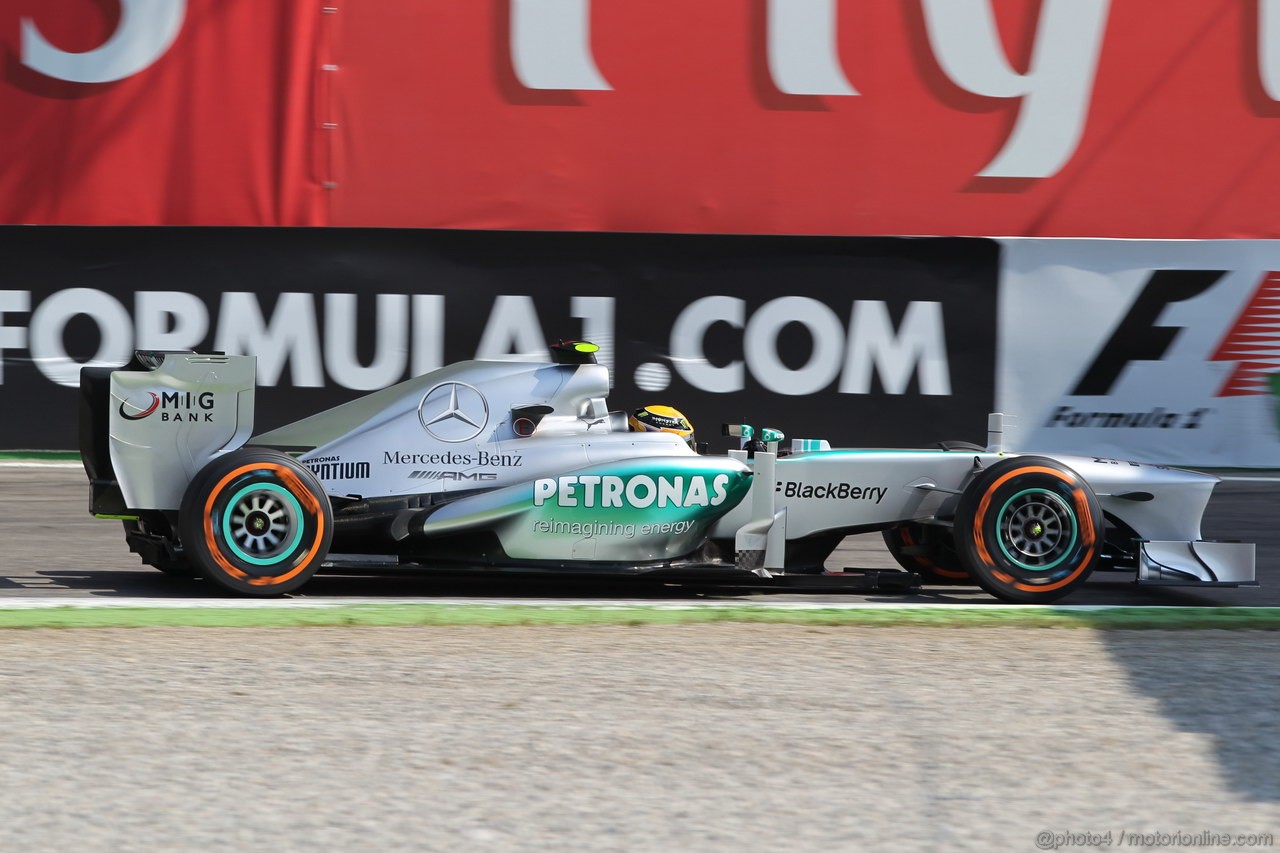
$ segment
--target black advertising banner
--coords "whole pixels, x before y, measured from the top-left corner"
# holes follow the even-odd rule
[[[994,399],[998,243],[980,239],[832,238],[324,229],[0,227],[0,247],[6,260],[0,298],[0,449],[74,449],[76,442],[76,387],[81,364],[122,364],[135,348],[214,350],[258,356],[257,431],[269,429],[450,362],[473,358],[544,358],[548,341],[581,338],[597,342],[614,382],[610,405],[621,410],[656,403],[681,408],[715,447],[723,421],[779,428],[791,438],[826,438],[834,446],[928,446],[941,439],[982,440]]]

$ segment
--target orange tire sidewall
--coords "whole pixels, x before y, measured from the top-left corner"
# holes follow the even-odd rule
[[[203,545],[216,565],[230,577],[251,586],[268,587],[288,583],[313,564],[325,540],[326,524],[325,514],[316,496],[289,466],[276,462],[260,461],[238,466],[220,478],[210,491],[202,506],[202,519]],[[221,534],[216,523],[218,501],[225,493],[228,486],[246,476],[263,472],[285,488],[301,505],[308,518],[303,521],[313,521],[315,529],[309,544],[293,559],[290,571],[279,575],[253,575],[234,564],[223,551]]]
[[[971,536],[976,559],[984,565],[994,580],[1015,590],[1027,593],[1048,593],[1058,591],[1074,583],[1090,570],[1098,556],[1098,545],[1101,539],[1097,526],[1098,522],[1084,487],[1077,477],[1066,471],[1042,465],[1028,465],[1009,469],[985,488],[974,514],[969,532]],[[1058,487],[1054,491],[1071,505],[1079,530],[1079,554],[1071,560],[1074,566],[1067,575],[1054,579],[1047,583],[1031,583],[1004,570],[1001,565],[992,555],[987,542],[987,526],[992,504],[998,491],[1016,478],[1037,475],[1050,478]]]
[[[967,571],[944,567],[925,555],[911,555],[913,560],[924,570],[940,577],[955,580],[966,580],[970,577]],[[914,534],[914,527],[905,525],[897,529],[897,539],[902,546],[927,545],[923,536],[919,537],[919,542]]]

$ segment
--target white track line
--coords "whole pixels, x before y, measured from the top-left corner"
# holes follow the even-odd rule
[[[945,604],[888,602],[880,603],[862,602],[832,603],[777,601],[699,600],[678,601],[643,599],[504,599],[452,597],[430,598],[272,599],[207,599],[120,597],[15,597],[0,599],[0,611],[61,608],[254,609],[329,609],[353,606],[439,605],[501,607],[683,610],[740,608],[768,610],[931,610],[942,612],[959,610],[1040,611],[1071,613],[1094,612],[1121,609],[1171,610],[1166,606],[1102,605],[1026,605],[995,603],[957,603]]]

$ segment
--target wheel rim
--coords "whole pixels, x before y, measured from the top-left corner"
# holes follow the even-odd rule
[[[303,536],[303,510],[297,499],[283,487],[270,483],[255,483],[238,490],[228,503],[223,517],[222,530],[226,544],[236,558],[252,565],[269,566],[278,564],[295,552]]]
[[[1044,489],[1028,489],[1015,494],[1004,503],[997,515],[998,543],[1006,559],[1019,568],[1036,573],[1051,571],[1062,563],[1073,552],[1079,533],[1075,514],[1069,504],[1054,492]]]

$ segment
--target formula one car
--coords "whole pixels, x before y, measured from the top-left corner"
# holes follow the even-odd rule
[[[780,432],[726,425],[741,447],[709,456],[669,432],[631,432],[626,413],[608,408],[609,377],[588,343],[554,344],[548,363],[462,361],[273,430],[253,436],[256,361],[252,356],[140,351],[126,367],[81,370],[81,447],[95,516],[123,519],[127,543],[145,562],[167,572],[202,576],[238,594],[275,595],[297,590],[322,568],[384,567],[618,574],[705,581],[715,579],[779,585],[841,579],[869,588],[904,589],[927,583],[970,582],[1010,602],[1050,603],[1080,586],[1096,568],[1133,571],[1138,583],[1231,586],[1254,583],[1253,544],[1200,541],[1200,519],[1217,479],[1203,474],[1133,462],[1003,450],[1001,415],[991,416],[986,448],[956,442],[925,450],[831,449],[823,439],[794,440],[784,449]],[[823,562],[846,534],[880,531],[903,570],[827,572]]]

